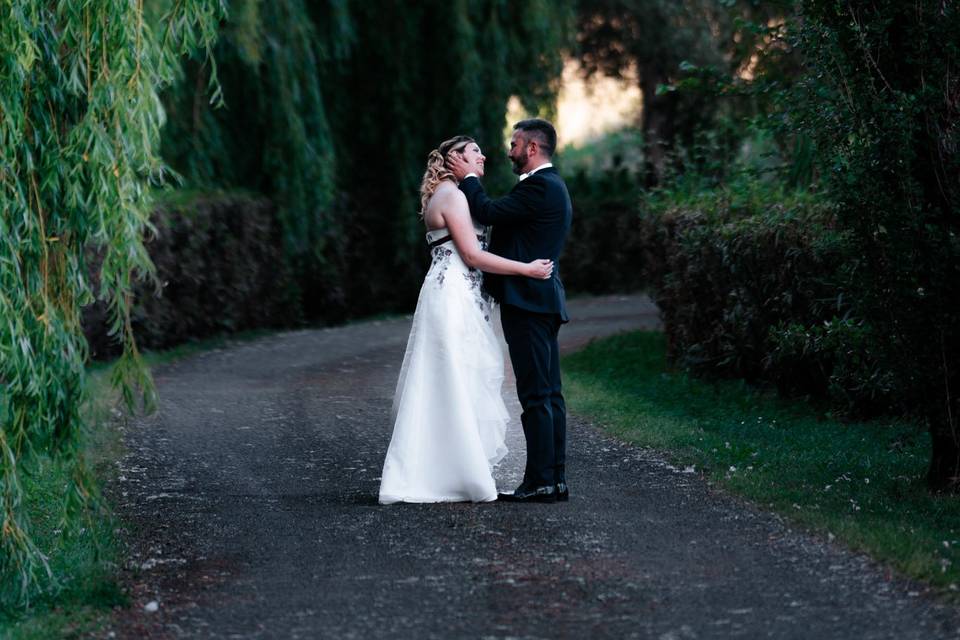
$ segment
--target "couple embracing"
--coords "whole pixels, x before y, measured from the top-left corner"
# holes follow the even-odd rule
[[[567,188],[550,161],[558,141],[553,125],[540,118],[516,123],[508,155],[520,180],[508,195],[495,200],[488,197],[481,184],[485,158],[475,140],[462,135],[446,141],[430,153],[421,188],[422,213],[432,260],[419,296],[393,403],[393,433],[384,464],[379,495],[380,504],[473,501],[553,502],[569,498],[565,473],[566,419],[559,367],[558,328],[568,320],[563,286],[555,267],[571,224],[572,208]],[[527,452],[523,481],[513,492],[498,494],[491,470],[506,455],[505,432],[509,417],[501,395],[504,370],[503,355],[491,321],[494,305],[499,304],[503,332],[515,375]]]

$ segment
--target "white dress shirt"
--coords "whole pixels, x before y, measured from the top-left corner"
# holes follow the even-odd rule
[[[552,162],[546,162],[534,168],[530,171],[519,176],[519,181],[522,181],[528,177],[541,169],[545,168],[552,167]],[[476,173],[469,173],[464,176],[463,180],[470,177],[478,177]]]
[[[553,166],[551,162],[546,162],[534,168],[528,172],[520,175],[519,177],[519,181],[522,181],[528,177],[541,169],[551,167]]]

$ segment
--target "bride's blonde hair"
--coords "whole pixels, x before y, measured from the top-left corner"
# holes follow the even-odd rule
[[[421,204],[420,217],[424,215],[427,203],[438,187],[445,180],[454,180],[454,175],[445,166],[445,160],[448,154],[453,151],[461,151],[469,144],[476,141],[467,135],[458,135],[441,143],[438,148],[431,151],[427,159],[427,165],[420,188]]]

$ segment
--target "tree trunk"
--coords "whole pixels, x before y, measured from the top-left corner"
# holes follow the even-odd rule
[[[652,187],[662,184],[666,176],[669,159],[669,152],[673,149],[675,135],[676,95],[672,93],[657,95],[657,86],[667,81],[667,77],[653,65],[641,66],[639,80],[642,99],[641,129],[644,137],[645,151],[646,187]]]
[[[955,491],[960,487],[960,443],[956,434],[949,429],[944,429],[938,424],[931,427],[932,449],[930,463],[926,478],[927,485],[931,490],[940,492]]]

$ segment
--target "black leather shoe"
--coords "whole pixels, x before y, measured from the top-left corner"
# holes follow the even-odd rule
[[[551,485],[536,487],[527,487],[521,486],[512,493],[500,493],[497,500],[507,502],[540,503],[552,503],[557,501],[557,495],[555,486]]]
[[[555,485],[556,500],[559,501],[564,502],[569,500],[569,493],[567,484],[564,482],[560,482]]]

